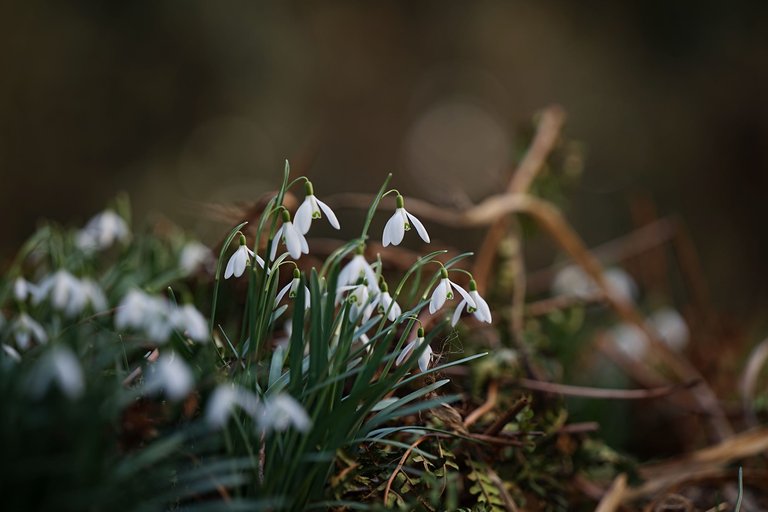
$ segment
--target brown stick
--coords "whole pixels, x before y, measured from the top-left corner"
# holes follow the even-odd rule
[[[650,389],[620,390],[622,389],[606,389],[562,384],[528,379],[523,378],[518,381],[520,385],[528,389],[554,394],[600,399],[629,400],[640,400],[664,397],[692,386],[698,384],[698,382],[692,382],[682,386],[667,386]]]
[[[466,417],[464,421],[464,426],[467,428],[473,424],[485,414],[490,411],[496,406],[498,393],[498,382],[495,380],[491,380],[488,386],[487,396],[485,402]]]
[[[387,482],[384,493],[383,500],[385,504],[387,503],[388,495],[391,489],[392,484],[397,475],[403,467],[408,458],[414,449],[422,442],[427,439],[428,436],[423,436],[418,438],[415,442],[411,444],[401,458],[397,466],[391,475]]]

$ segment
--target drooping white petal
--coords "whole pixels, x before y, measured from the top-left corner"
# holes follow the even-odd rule
[[[428,370],[432,357],[433,352],[430,345],[427,346],[419,357],[418,362],[419,367],[422,373]]]
[[[326,216],[328,220],[332,227],[338,230],[340,229],[340,225],[336,216],[332,209],[325,203],[319,199],[316,199],[317,204]]]
[[[270,250],[270,260],[274,262],[277,251],[277,247],[283,237],[283,235],[285,228],[285,224],[283,224],[277,231],[272,242]]]
[[[1,344],[2,349],[4,354],[13,361],[17,363],[21,361],[21,356],[18,351],[9,345],[5,344]]]
[[[471,290],[469,293],[472,297],[476,305],[476,309],[473,313],[476,318],[480,321],[488,323],[492,323],[492,318],[491,314],[490,309],[487,303],[480,295],[476,290]]]
[[[382,239],[383,246],[386,247],[391,243],[393,245],[399,245],[403,239],[405,231],[405,217],[402,208],[398,208],[386,223]]]
[[[277,306],[283,298],[289,291],[291,288],[291,283],[290,282],[284,286],[277,294],[274,302],[274,306],[277,307]]]
[[[395,362],[395,366],[400,366],[404,361],[410,357],[410,355],[416,347],[419,339],[414,339],[407,344],[402,350],[398,356]]]
[[[298,233],[292,223],[286,222],[283,226],[283,235],[286,247],[289,253],[293,259],[299,259],[302,253],[302,244],[301,239],[304,237]]]
[[[417,232],[421,238],[425,243],[430,243],[430,239],[428,234],[425,228],[421,222],[413,215],[405,210],[404,211],[410,221],[410,222],[416,229]]]
[[[294,224],[299,231],[303,234],[307,233],[311,225],[312,219],[312,204],[310,198],[311,196],[307,195],[304,200],[297,210],[294,216]]]
[[[433,314],[443,306],[447,298],[448,291],[450,290],[449,280],[446,278],[441,278],[440,282],[435,288],[432,294],[430,302],[429,309],[430,314]]]
[[[459,304],[455,309],[451,319],[451,327],[455,327],[459,320],[462,312],[466,305],[466,300],[462,299],[462,300]]]
[[[457,290],[467,302],[469,307],[475,308],[477,307],[475,302],[473,298],[469,294],[469,293],[460,286],[453,282],[449,280],[450,286]]]

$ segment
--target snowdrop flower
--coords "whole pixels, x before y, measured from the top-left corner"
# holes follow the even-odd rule
[[[308,254],[309,250],[307,241],[302,232],[291,221],[290,212],[283,210],[282,216],[283,223],[276,233],[271,246],[270,259],[274,260],[279,242],[282,240],[284,243],[290,256],[295,260],[300,258],[302,254]]]
[[[162,354],[155,362],[148,365],[145,371],[145,391],[150,394],[154,393],[163,392],[170,400],[175,401],[183,399],[190,393],[194,386],[194,378],[192,372],[186,363],[175,353],[172,352],[168,354]]]
[[[308,431],[311,425],[311,421],[308,415],[304,409],[293,397],[286,393],[280,393],[266,399],[263,403],[258,414],[258,427],[261,432],[266,433],[273,431],[284,431],[292,427],[302,432]]]
[[[283,287],[276,296],[275,303],[274,302],[276,308],[287,292],[289,298],[292,299],[296,298],[298,288],[300,285],[300,280],[301,274],[298,268],[294,268],[292,281]],[[310,308],[310,290],[305,286],[305,310]]]
[[[429,243],[430,239],[426,230],[421,222],[413,215],[405,210],[403,196],[398,194],[396,198],[396,210],[386,224],[383,233],[382,241],[384,248],[390,244],[397,245],[401,243],[404,237],[404,232],[411,229],[411,223],[415,227],[417,232],[425,243]]]
[[[321,210],[326,216],[331,226],[338,230],[340,229],[339,223],[334,213],[329,206],[314,196],[312,182],[308,181],[305,184],[306,195],[304,200],[297,210],[295,216],[295,224],[299,232],[303,234],[307,233],[310,227],[312,220],[322,218]]]
[[[4,354],[9,358],[17,363],[21,361],[21,356],[18,351],[9,345],[3,343],[1,346]]]
[[[69,399],[74,400],[81,396],[84,391],[85,383],[82,368],[74,353],[65,346],[57,346],[48,351],[37,363],[30,373],[28,384],[28,391],[34,398],[41,398],[52,384],[56,384],[59,388]]]
[[[596,283],[581,268],[574,265],[570,265],[565,267],[556,274],[552,287],[553,293],[557,295],[565,295],[588,300],[594,298],[600,291]],[[632,301],[638,294],[636,283],[628,273],[619,268],[610,268],[605,271],[604,276],[607,286],[616,294],[628,301]]]
[[[475,280],[471,278],[469,285],[469,294],[475,302],[476,307],[472,307],[465,299],[461,301],[454,312],[451,322],[452,327],[457,324],[463,310],[466,307],[467,312],[472,313],[476,319],[482,322],[491,323],[492,321],[491,313],[487,302],[482,298],[477,290],[477,286]]]
[[[43,299],[48,298],[55,309],[61,311],[67,316],[71,317],[81,313],[89,304],[94,311],[104,311],[107,307],[107,301],[100,287],[93,281],[89,279],[79,280],[67,271],[62,269],[44,279],[33,292],[33,300],[35,304],[40,303]]]
[[[454,296],[452,288],[459,292],[467,303],[468,307],[477,308],[475,301],[462,287],[449,280],[447,271],[443,266],[440,271],[441,275],[440,283],[435,288],[432,294],[429,306],[429,311],[432,315],[443,306],[446,300],[452,300]]]
[[[18,277],[14,282],[13,290],[15,299],[20,302],[24,302],[30,296],[34,297],[39,293],[35,285],[27,281],[23,277]]]
[[[116,241],[126,242],[130,237],[130,232],[125,220],[110,209],[105,211],[93,217],[82,230],[79,231],[76,236],[76,245],[81,249],[86,251],[99,250],[104,249],[110,246]]]
[[[225,427],[235,407],[237,407],[256,420],[259,406],[259,401],[256,395],[249,391],[239,386],[232,384],[222,384],[217,387],[209,399],[206,409],[205,417],[207,422],[214,428],[221,428]]]
[[[363,254],[365,246],[361,244],[357,249],[355,255],[342,269],[339,274],[336,286],[356,285],[360,278],[364,278],[372,289],[378,291],[375,286],[378,280],[372,266],[366,261]]]
[[[417,332],[417,338],[408,343],[403,349],[397,359],[394,365],[399,366],[410,357],[412,353],[425,342],[423,328],[419,328]],[[421,371],[424,372],[428,369],[433,353],[430,345],[427,346],[419,357],[418,364]]]
[[[185,275],[190,275],[202,267],[208,267],[214,260],[213,255],[210,249],[202,243],[195,241],[191,241],[186,243],[180,251],[179,260],[179,267]]]
[[[151,296],[139,290],[134,289],[128,292],[121,301],[115,315],[115,326],[119,331],[128,328],[142,331],[149,339],[158,343],[166,342],[174,326],[171,320],[171,309],[168,301],[160,297]]]
[[[650,323],[662,339],[669,347],[678,352],[682,351],[689,342],[690,332],[686,322],[679,312],[671,308],[663,308],[654,312],[650,318]]]
[[[240,234],[239,247],[230,258],[225,270],[224,279],[228,279],[233,276],[236,277],[240,277],[244,272],[246,267],[249,263],[251,257],[254,257],[257,263],[264,269],[264,260],[247,247],[245,235]]]
[[[382,315],[386,314],[389,321],[394,322],[402,313],[401,307],[399,305],[391,296],[388,291],[388,286],[383,280],[380,286],[380,294],[377,296],[376,301],[378,305],[378,310]]]
[[[42,345],[48,341],[48,337],[43,327],[25,313],[21,313],[17,319],[12,323],[12,329],[17,347],[22,350],[28,349],[31,345],[31,340],[33,339]]]
[[[351,304],[351,308],[350,317],[356,319],[358,318],[368,305],[370,294],[368,287],[366,283],[360,283],[362,284],[344,286],[337,288],[337,296],[336,301],[337,305],[341,301],[341,297],[347,292],[346,301]]]
[[[174,327],[183,333],[191,339],[200,342],[205,342],[209,341],[208,323],[201,313],[191,304],[186,304],[182,306],[172,309],[170,316],[170,320]]]

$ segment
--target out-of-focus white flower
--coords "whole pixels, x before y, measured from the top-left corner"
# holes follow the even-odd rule
[[[85,390],[85,382],[81,365],[73,352],[65,346],[56,346],[43,355],[31,371],[28,383],[28,390],[31,395],[36,398],[42,397],[53,383],[57,386],[71,400],[79,398]]]
[[[361,278],[365,279],[371,291],[378,291],[376,273],[373,268],[365,259],[363,255],[364,246],[359,246],[355,255],[340,271],[337,282],[338,287],[349,285],[356,285]]]
[[[215,389],[208,401],[205,414],[206,420],[213,428],[223,428],[227,423],[235,407],[239,407],[247,414],[256,420],[259,406],[259,401],[256,395],[249,391],[239,386],[232,384],[222,384]]]
[[[179,267],[185,275],[189,275],[195,272],[202,267],[206,268],[211,265],[214,260],[213,254],[209,248],[200,242],[194,241],[189,241],[181,249],[179,257]]]
[[[469,307],[477,308],[475,301],[462,287],[453,282],[448,278],[448,274],[446,268],[441,268],[441,277],[439,283],[435,288],[430,299],[429,310],[430,314],[434,314],[438,310],[445,304],[446,300],[452,300],[454,297],[452,289],[454,289],[460,293]]]
[[[81,313],[89,304],[94,311],[104,311],[107,307],[107,302],[104,294],[98,284],[89,279],[80,280],[67,271],[62,269],[45,278],[33,291],[33,302],[37,304],[48,298],[55,309],[61,311],[67,316],[71,317]]]
[[[417,338],[409,342],[402,350],[395,362],[396,366],[400,366],[405,361],[410,358],[412,353],[425,342],[423,329],[419,328],[417,332]],[[424,372],[428,369],[431,361],[433,352],[432,351],[431,346],[428,345],[419,357],[418,364],[421,371]]]
[[[675,351],[682,351],[688,342],[689,336],[689,330],[685,321],[678,312],[670,308],[663,308],[651,314],[646,322],[647,327],[657,333],[662,341]],[[649,345],[648,341],[643,331],[634,325],[626,324],[621,324],[610,329],[610,333],[616,344],[625,354],[637,360],[643,359],[646,355]]]
[[[13,286],[14,296],[17,301],[22,302],[26,301],[28,297],[33,297],[38,294],[37,287],[33,284],[29,282],[22,277],[17,277],[15,281]]]
[[[690,332],[686,322],[679,312],[671,308],[662,308],[651,314],[650,321],[651,325],[670,348],[678,352],[682,351],[688,343],[690,336]]]
[[[404,237],[405,231],[411,230],[411,224],[415,227],[417,232],[425,243],[429,243],[430,239],[426,230],[422,223],[413,215],[404,209],[404,200],[402,195],[398,194],[396,198],[396,210],[386,224],[383,232],[382,243],[385,248],[388,244],[397,245],[401,243]]]
[[[305,183],[306,195],[304,200],[297,210],[295,216],[295,225],[301,234],[306,234],[310,228],[313,219],[320,219],[322,216],[321,210],[326,216],[331,226],[338,230],[340,226],[335,214],[329,206],[314,196],[312,183],[308,181]]]
[[[145,391],[148,393],[164,392],[169,399],[175,401],[183,399],[190,393],[194,386],[194,378],[192,372],[186,363],[174,352],[162,354],[156,362],[148,364],[145,371]]]
[[[18,351],[9,345],[5,344],[1,344],[2,349],[4,354],[13,361],[17,363],[21,361],[21,357]]]
[[[292,427],[302,432],[308,431],[311,426],[311,421],[308,415],[304,409],[293,397],[286,393],[281,393],[267,398],[262,404],[258,413],[258,427],[261,432],[266,433],[274,431],[284,431]]]
[[[292,280],[280,290],[276,296],[274,304],[277,306],[287,293],[290,299],[295,299],[300,283],[301,272],[296,268],[294,268]],[[305,309],[309,309],[311,304],[310,290],[305,285]]]
[[[236,277],[240,277],[244,272],[246,267],[250,261],[251,257],[255,258],[256,262],[264,269],[264,260],[247,247],[245,235],[240,235],[239,246],[230,258],[225,270],[224,279],[227,279],[233,276]]]
[[[139,290],[133,289],[124,296],[117,309],[115,316],[115,326],[119,331],[128,328],[142,331],[152,341],[159,343],[166,342],[173,328],[170,304],[163,298],[149,295]]]
[[[209,341],[208,323],[202,314],[191,304],[186,304],[180,307],[172,308],[170,318],[174,327],[194,341],[203,342]]]
[[[125,242],[130,239],[130,231],[126,223],[121,217],[111,210],[105,210],[105,211],[93,217],[82,230],[79,231],[76,236],[76,243],[79,248],[86,251],[99,250],[104,249],[110,246],[116,241]]]
[[[463,310],[466,306],[467,312],[472,313],[480,322],[492,323],[492,318],[488,303],[482,298],[477,290],[477,286],[475,281],[471,278],[469,285],[469,294],[477,306],[473,308],[464,298],[459,304],[455,310],[451,321],[451,325],[454,326],[457,324]]]
[[[291,221],[290,215],[285,209],[282,216],[283,218],[283,223],[276,233],[271,245],[270,256],[270,260],[274,260],[277,250],[278,244],[283,241],[291,257],[295,260],[300,258],[302,254],[309,254],[309,249],[307,241],[303,234]]]
[[[21,313],[13,323],[11,329],[14,335],[17,347],[23,351],[27,349],[31,346],[31,340],[33,339],[38,343],[43,344],[48,341],[48,337],[43,327],[37,322],[25,313]]]
[[[562,295],[571,296],[583,299],[592,299],[601,292],[596,284],[581,268],[574,265],[569,265],[560,270],[556,275],[552,285],[552,290],[555,295]],[[604,274],[607,286],[616,294],[628,301],[632,301],[636,298],[638,293],[636,283],[628,273],[619,268],[608,268]]]

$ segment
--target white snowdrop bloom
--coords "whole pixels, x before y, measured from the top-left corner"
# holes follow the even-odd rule
[[[623,323],[610,329],[609,333],[619,350],[632,359],[639,360],[643,359],[648,349],[648,342],[645,335],[641,329],[634,325]]]
[[[11,346],[6,344],[1,344],[2,349],[4,354],[13,361],[17,363],[21,361],[21,356],[17,350]]]
[[[671,308],[663,308],[654,312],[649,319],[650,324],[656,331],[664,342],[672,349],[678,352],[682,351],[688,343],[690,336],[690,332],[686,322],[679,312]]]
[[[556,275],[552,286],[553,294],[571,296],[583,299],[591,299],[600,293],[598,286],[579,266],[569,265],[560,270]],[[620,268],[610,268],[605,271],[604,276],[607,286],[616,294],[628,301],[633,301],[637,294],[637,285],[629,274]]]
[[[280,290],[276,296],[274,304],[276,308],[287,293],[290,299],[295,299],[301,280],[300,282],[301,272],[296,268],[294,268],[292,280]],[[309,309],[311,304],[310,290],[305,285],[305,309]]]
[[[175,328],[191,339],[198,342],[205,342],[209,341],[209,328],[208,323],[202,314],[191,304],[186,304],[182,306],[171,309],[170,318],[171,322]]]
[[[105,249],[110,246],[116,241],[125,242],[130,238],[130,231],[125,221],[121,217],[111,210],[105,210],[105,211],[93,217],[82,230],[79,231],[76,236],[76,243],[79,248],[86,251]]]
[[[201,268],[207,268],[213,263],[214,259],[213,255],[210,249],[202,243],[195,241],[189,241],[182,248],[179,255],[179,267],[185,275],[189,275]]]
[[[15,299],[20,302],[24,302],[30,297],[34,297],[39,294],[36,285],[33,284],[26,280],[22,277],[18,277],[14,282],[13,290]]]
[[[163,392],[170,400],[175,401],[185,398],[192,390],[194,386],[194,377],[191,370],[181,357],[173,352],[167,354],[163,354],[153,363],[148,364],[145,371],[145,392],[149,394]]]
[[[258,415],[258,427],[261,432],[267,433],[274,431],[284,431],[292,427],[302,432],[308,431],[311,426],[311,420],[303,407],[290,395],[286,393],[281,393],[267,398],[261,405]]]
[[[399,366],[410,357],[413,352],[425,342],[423,328],[419,328],[417,332],[417,338],[409,342],[402,350],[395,361],[395,365]],[[419,367],[422,372],[426,371],[428,369],[433,353],[430,345],[428,345],[419,357],[418,362]]]
[[[466,302],[468,307],[477,308],[475,301],[462,287],[451,281],[448,277],[448,273],[445,268],[441,268],[441,278],[438,284],[435,288],[430,299],[429,310],[430,314],[433,314],[443,306],[446,300],[452,300],[454,297],[452,289],[454,289],[460,293]]]
[[[670,308],[663,308],[652,313],[646,322],[647,327],[658,335],[661,341],[668,345],[671,349],[679,352],[683,350],[688,342],[689,336],[689,330],[685,321],[678,312]],[[649,343],[643,331],[634,325],[628,324],[619,324],[611,329],[610,333],[619,349],[633,359],[641,360],[645,357],[649,347]]]
[[[405,210],[403,196],[398,194],[396,198],[396,210],[385,225],[382,238],[382,243],[385,248],[388,244],[399,245],[403,240],[405,231],[410,230],[412,224],[416,229],[416,231],[425,243],[429,243],[430,239],[426,230],[422,223],[413,215]]]
[[[33,301],[36,304],[47,298],[49,299],[53,307],[58,310],[63,312],[68,316],[73,316],[83,310],[88,302],[88,298],[85,291],[81,286],[81,282],[66,270],[61,269],[44,279],[38,286]]]
[[[291,222],[290,214],[284,210],[282,215],[283,219],[283,223],[276,233],[271,245],[270,256],[270,260],[274,260],[277,250],[278,244],[283,241],[291,257],[295,260],[300,258],[302,254],[308,254],[309,250],[307,241],[303,233]]]
[[[206,421],[214,428],[221,428],[225,427],[235,407],[238,407],[251,417],[257,420],[257,415],[260,403],[257,396],[251,392],[241,387],[234,384],[220,384],[214,391],[208,401],[205,414]]]
[[[48,337],[43,327],[37,322],[25,313],[21,313],[13,323],[11,328],[17,347],[23,351],[29,348],[33,339],[38,343],[43,344],[48,341]]]
[[[69,398],[73,400],[81,396],[85,388],[85,382],[81,365],[73,352],[65,346],[56,346],[43,355],[31,371],[28,383],[28,390],[31,395],[36,398],[42,397],[53,383]]]
[[[264,260],[259,256],[254,254],[252,250],[247,247],[245,235],[240,235],[239,246],[230,258],[225,269],[224,279],[228,279],[233,276],[236,277],[240,277],[244,272],[246,267],[249,263],[252,256],[260,266],[264,269]]]
[[[393,297],[389,294],[387,284],[382,282],[379,295],[377,296],[376,301],[379,311],[382,315],[386,314],[389,321],[394,322],[402,313],[401,306],[392,298]]]
[[[134,289],[128,292],[120,302],[115,315],[115,327],[119,330],[129,328],[141,331],[152,341],[159,343],[163,343],[167,341],[174,327],[171,318],[171,308],[167,300],[163,298],[149,295],[139,290]]]
[[[337,293],[336,304],[340,303],[343,296],[346,292],[346,301],[351,305],[350,318],[357,319],[369,304],[370,293],[367,285],[363,283],[356,285],[342,286],[337,289]]]
[[[474,315],[476,319],[482,322],[491,323],[492,319],[491,313],[487,302],[482,298],[477,290],[477,286],[475,281],[471,278],[469,285],[469,294],[475,302],[476,307],[470,306],[466,299],[463,299],[456,308],[452,317],[451,324],[453,327],[457,324],[462,312],[466,306],[466,311]]]
[[[312,220],[321,218],[324,212],[332,227],[339,230],[340,226],[335,214],[329,206],[314,196],[312,183],[308,181],[305,184],[306,195],[304,200],[297,210],[295,216],[295,224],[300,233],[306,234],[310,228]]]
[[[364,246],[359,246],[355,255],[340,271],[337,282],[337,286],[356,285],[361,278],[365,279],[371,289],[378,291],[376,284],[378,281],[376,274],[373,268],[365,259],[363,254],[364,250]]]

